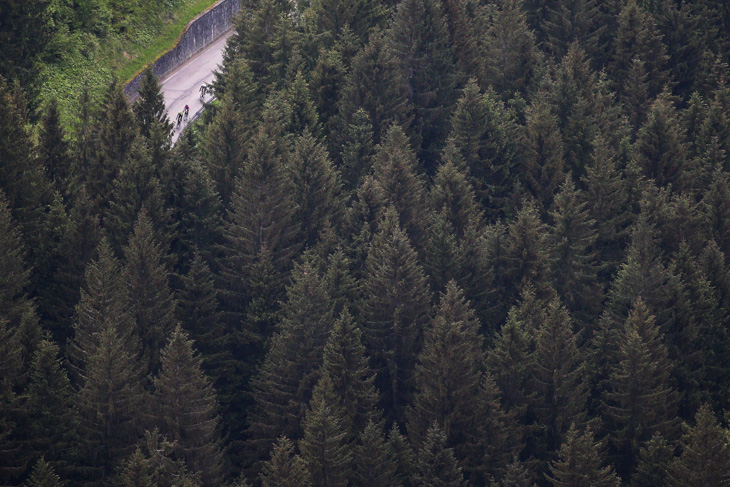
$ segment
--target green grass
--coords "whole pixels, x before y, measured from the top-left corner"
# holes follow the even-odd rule
[[[127,61],[120,62],[115,72],[120,79],[126,82],[133,77],[145,67],[150,64],[163,53],[173,47],[188,22],[215,4],[217,0],[196,0],[182,7],[177,13],[177,20],[169,23],[164,26],[160,33],[153,37],[149,45],[133,45],[127,52],[133,57]]]
[[[173,8],[156,11],[140,11],[136,16],[125,19],[124,28],[117,28],[101,39],[89,33],[76,32],[63,38],[59,58],[42,66],[40,104],[54,97],[59,101],[62,119],[67,127],[72,127],[79,109],[79,95],[84,84],[88,85],[92,102],[100,102],[113,75],[124,83],[165,52],[174,46],[188,22],[215,4],[217,0],[172,0]]]

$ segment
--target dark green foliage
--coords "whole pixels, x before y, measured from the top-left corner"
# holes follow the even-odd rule
[[[302,423],[303,437],[299,442],[299,446],[313,485],[325,487],[346,487],[351,474],[351,452],[350,446],[347,442],[347,433],[343,426],[343,419],[338,406],[335,401],[336,395],[329,377],[325,374],[315,387],[309,409]]]
[[[413,376],[415,364],[415,355],[420,348],[430,300],[425,276],[417,261],[416,254],[410,244],[407,236],[398,224],[395,211],[391,207],[386,214],[367,257],[365,274],[362,286],[366,299],[363,305],[364,329],[373,366],[378,372],[377,384],[381,390],[387,413],[400,417],[413,387]]]
[[[322,278],[318,274],[312,263],[308,261],[294,267],[292,283],[287,289],[287,300],[282,311],[282,318],[276,334],[271,338],[269,350],[251,384],[254,403],[249,419],[248,439],[250,447],[257,453],[250,461],[262,460],[279,436],[283,435],[296,439],[303,435],[300,424],[305,414],[305,406],[311,398],[312,388],[318,381],[323,358],[323,353],[333,321],[331,305]]]
[[[604,411],[613,453],[618,457],[616,463],[618,471],[624,478],[629,478],[636,465],[636,461],[639,457],[639,448],[657,434],[665,438],[674,439],[676,428],[675,418],[678,396],[671,386],[670,377],[672,370],[661,335],[647,309],[640,297],[633,306],[619,339],[618,361],[613,365],[609,384],[610,390],[605,396]]]
[[[338,175],[327,155],[325,147],[321,144],[305,129],[304,133],[295,141],[293,153],[288,162],[288,168],[294,192],[294,203],[296,207],[294,218],[299,224],[302,234],[302,241],[306,247],[310,247],[317,243],[327,223],[336,223],[339,219],[340,208],[338,203],[339,187]]]
[[[453,450],[446,446],[446,437],[437,423],[433,423],[429,428],[424,444],[418,452],[418,456],[414,478],[414,485],[421,487],[462,487],[466,485],[461,470],[456,461]]]
[[[96,350],[89,354],[83,386],[76,396],[76,400],[81,419],[80,435],[83,459],[83,474],[89,481],[98,482],[108,479],[124,457],[132,452],[134,445],[140,437],[143,417],[141,408],[145,401],[145,397],[141,387],[142,370],[135,357],[125,348],[124,341],[113,325],[106,325],[98,334],[98,344]]]
[[[200,474],[190,472],[182,459],[177,458],[176,450],[179,446],[174,442],[161,435],[156,428],[151,431],[146,431],[144,437],[139,443],[134,453],[127,458],[124,464],[119,467],[120,473],[117,480],[117,484],[124,487],[201,487]]]
[[[577,41],[585,50],[598,53],[600,35],[604,27],[601,22],[600,2],[596,0],[571,0],[563,2],[547,2],[546,15],[541,27],[544,35],[544,46],[555,58],[560,59],[567,53],[571,44]]]
[[[152,223],[143,210],[140,214],[125,251],[126,264],[123,273],[127,289],[130,311],[136,324],[136,332],[141,344],[141,357],[147,365],[147,371],[153,375],[160,369],[160,352],[167,337],[175,325],[175,301],[168,280],[168,272],[164,264],[165,252],[153,234]]]
[[[173,128],[173,124],[170,121],[166,113],[166,108],[164,102],[164,97],[161,92],[159,84],[151,68],[148,68],[145,72],[139,91],[139,97],[132,108],[135,115],[139,129],[140,135],[148,139],[153,149],[164,149],[169,147],[169,135]]]
[[[56,189],[65,195],[69,193],[69,179],[71,175],[71,157],[69,144],[63,127],[60,122],[60,115],[57,101],[53,99],[49,103],[44,113],[39,134],[39,158],[45,169],[47,176],[54,184]]]
[[[41,458],[35,464],[28,480],[24,485],[28,487],[61,487],[63,484],[59,476],[55,472],[53,466]]]
[[[438,153],[446,137],[449,108],[455,97],[454,62],[449,44],[448,31],[440,2],[429,0],[404,0],[398,6],[387,34],[388,49],[394,57],[397,68],[406,80],[409,94],[408,99],[414,110],[414,118],[409,132],[417,143],[417,152],[427,167],[433,167]]]
[[[472,79],[466,86],[457,104],[451,122],[450,142],[465,164],[473,186],[481,201],[487,208],[491,219],[503,216],[505,203],[512,189],[517,153],[515,124],[505,107],[500,101],[496,100],[493,92],[481,93],[476,81]]]
[[[578,319],[585,323],[590,323],[598,316],[603,296],[597,280],[598,260],[594,249],[597,238],[595,224],[586,208],[587,204],[581,201],[581,195],[576,189],[572,180],[568,179],[563,185],[556,197],[550,216],[553,223],[549,231],[548,244],[550,248],[550,264],[553,286],[561,297],[568,310]]]
[[[594,434],[590,428],[581,433],[573,424],[568,431],[564,442],[560,448],[559,460],[552,462],[550,466],[550,474],[545,476],[554,487],[618,487],[622,484],[610,466],[602,467],[605,461],[601,451],[602,445],[594,440]]]
[[[423,223],[426,211],[426,195],[424,181],[418,172],[417,161],[410,147],[405,134],[399,126],[393,125],[388,131],[384,141],[378,148],[373,160],[373,181],[378,185],[383,200],[380,204],[384,207],[391,207],[397,212],[399,224],[406,232],[415,246],[420,248],[423,244]]]
[[[296,454],[292,442],[285,437],[280,437],[273,448],[270,459],[264,464],[262,472],[260,476],[263,487],[308,487],[312,485],[306,465],[300,456]]]
[[[342,161],[340,170],[342,174],[343,182],[347,191],[354,190],[359,184],[362,177],[370,172],[371,162],[374,151],[373,142],[373,129],[368,113],[360,107],[352,116],[352,121],[346,125],[343,136],[342,151],[340,156]]]
[[[695,419],[695,425],[688,427],[682,439],[681,446],[682,454],[671,464],[669,476],[669,485],[694,487],[714,485],[719,486],[726,484],[730,470],[730,448],[727,443],[727,431],[719,425],[713,412],[707,405],[703,405],[697,412]]]
[[[201,358],[194,353],[192,343],[178,325],[172,333],[168,342],[161,354],[161,367],[159,375],[154,379],[154,402],[156,406],[156,421],[161,431],[165,435],[175,444],[174,450],[193,472],[200,472],[203,486],[219,486],[225,474],[223,462],[222,445],[218,423],[217,402],[212,385],[202,370]]]
[[[210,137],[205,140],[211,141],[205,144],[204,159],[211,178],[215,185],[215,188],[225,207],[229,206],[235,187],[235,180],[240,174],[243,161],[243,150],[245,142],[242,133],[242,125],[240,113],[235,110],[233,102],[228,98],[224,98],[219,108],[219,112],[209,129]]]
[[[662,487],[667,485],[668,475],[668,468],[674,454],[674,449],[660,434],[655,434],[640,450],[638,456],[638,464],[635,472],[632,476],[630,486],[635,487],[645,486],[648,487]]]
[[[355,448],[353,459],[353,484],[357,487],[401,487],[396,475],[396,466],[391,447],[385,440],[379,426],[371,421],[362,431],[359,444]]]

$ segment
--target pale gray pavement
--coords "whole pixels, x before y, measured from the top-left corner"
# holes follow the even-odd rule
[[[193,118],[194,114],[198,112],[203,106],[199,90],[201,85],[211,82],[214,77],[213,73],[222,62],[226,39],[234,32],[231,30],[180,66],[160,81],[162,93],[163,93],[169,119],[176,125],[171,143],[175,143],[181,131]],[[186,103],[190,107],[188,120],[184,120],[179,128],[176,122],[177,114],[184,111]],[[212,98],[209,93],[205,97],[206,102]]]

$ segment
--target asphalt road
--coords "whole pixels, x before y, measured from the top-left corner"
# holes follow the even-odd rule
[[[202,85],[213,80],[213,72],[222,63],[223,53],[226,43],[226,39],[234,32],[231,30],[162,79],[160,84],[165,101],[169,118],[175,125],[172,142],[175,143],[181,131],[193,117],[203,106],[203,101],[200,96],[199,90]],[[189,120],[183,120],[181,125],[177,126],[176,120],[178,112],[183,112],[186,104],[189,105]],[[210,100],[211,94],[205,95],[205,101]]]

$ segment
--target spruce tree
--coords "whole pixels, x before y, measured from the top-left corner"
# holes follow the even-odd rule
[[[547,2],[547,14],[542,26],[545,38],[544,45],[555,58],[559,59],[566,55],[571,45],[576,40],[586,51],[599,54],[599,44],[601,32],[604,27],[601,21],[600,2],[596,0],[573,0],[566,2]]]
[[[347,123],[344,130],[342,147],[340,156],[341,162],[340,171],[346,192],[354,191],[358,187],[362,177],[370,172],[374,152],[373,137],[373,127],[368,113],[360,107],[352,116],[351,122]]]
[[[41,121],[38,149],[40,161],[43,165],[49,179],[54,185],[56,190],[65,195],[70,194],[71,160],[70,147],[63,127],[60,120],[60,116],[57,99],[53,98],[48,104]]]
[[[294,266],[292,282],[287,289],[287,298],[277,332],[270,341],[270,346],[257,375],[250,381],[254,404],[248,419],[248,445],[254,451],[252,461],[263,459],[277,438],[283,435],[297,440],[302,436],[301,423],[314,386],[319,379],[324,350],[333,320],[331,305],[322,279],[310,260]]]
[[[78,460],[78,436],[79,422],[73,399],[73,394],[69,380],[59,355],[59,346],[45,338],[39,344],[30,366],[28,386],[21,399],[28,421],[28,427],[24,430],[27,437],[27,448],[36,456],[40,456],[65,477],[70,477]]]
[[[375,33],[370,38],[369,43],[358,52],[353,59],[350,74],[340,97],[340,115],[344,124],[358,123],[353,115],[361,108],[367,115],[372,125],[372,138],[374,144],[379,144],[384,137],[390,125],[397,124],[402,127],[409,127],[413,116],[413,110],[409,98],[409,88],[403,73],[398,67],[386,46],[386,41],[382,33]]]
[[[98,333],[98,347],[90,353],[84,377],[83,386],[75,398],[81,419],[80,437],[84,461],[82,471],[87,479],[94,482],[102,482],[110,476],[124,457],[132,452],[134,444],[140,439],[143,417],[140,409],[145,401],[145,395],[140,385],[143,374],[141,366],[135,357],[125,346],[124,340],[113,326],[107,324]]]
[[[337,397],[329,378],[325,373],[314,389],[310,406],[304,419],[302,425],[304,435],[299,444],[303,459],[307,466],[313,485],[325,487],[346,487],[351,476],[351,466],[352,458],[351,445],[347,440],[347,431],[342,427],[343,422],[342,411],[336,403]]]
[[[457,152],[466,164],[471,182],[480,200],[486,205],[488,214],[492,220],[504,215],[506,201],[512,190],[515,166],[517,159],[516,126],[503,103],[496,99],[496,95],[490,91],[482,94],[475,80],[471,79],[465,87],[452,116],[450,138]]]
[[[225,208],[229,207],[235,187],[235,182],[242,169],[245,140],[243,136],[243,130],[240,112],[236,111],[232,100],[228,97],[224,97],[215,119],[209,128],[209,134],[204,143],[204,161],[217,192]]]
[[[42,457],[35,463],[35,464],[29,478],[25,484],[26,487],[61,487],[63,484],[60,477],[56,474],[53,466]]]
[[[146,68],[139,90],[139,97],[133,106],[133,110],[139,129],[140,135],[152,142],[156,136],[164,135],[163,141],[168,143],[158,147],[152,146],[153,149],[161,149],[169,144],[169,135],[173,128],[173,124],[170,121],[166,113],[166,109],[164,101],[164,97],[161,91],[160,86],[152,68]],[[160,140],[155,141],[159,144]]]
[[[294,220],[300,223],[302,237],[302,241],[306,247],[310,247],[317,243],[327,223],[336,223],[339,219],[338,200],[339,186],[338,175],[327,155],[325,147],[316,140],[306,129],[303,134],[295,141],[293,154],[288,162],[288,168],[293,188],[295,211]]]
[[[312,485],[306,465],[300,455],[296,454],[293,443],[285,437],[281,436],[274,446],[270,456],[272,457],[264,464],[262,472],[260,476],[263,487],[308,487]]]
[[[423,269],[428,276],[432,292],[443,292],[448,282],[459,277],[459,271],[463,266],[453,227],[446,217],[445,211],[429,213],[426,234],[426,247],[423,252]]]
[[[225,475],[222,446],[219,427],[218,405],[212,385],[202,370],[202,361],[193,351],[192,342],[178,325],[171,335],[169,341],[161,353],[161,366],[160,373],[154,380],[156,411],[156,421],[160,426],[161,432],[176,444],[176,449],[192,472],[201,472],[202,485],[209,486],[220,485]]]
[[[560,449],[559,460],[550,463],[550,474],[546,474],[547,479],[554,487],[619,487],[621,483],[611,466],[601,467],[605,462],[601,451],[602,445],[594,440],[594,433],[589,427],[582,433],[572,424]]]
[[[675,417],[678,398],[670,383],[670,376],[672,369],[661,335],[643,301],[639,298],[632,308],[619,341],[618,361],[613,365],[609,384],[610,390],[605,396],[604,410],[613,453],[617,458],[616,464],[618,473],[624,478],[628,478],[635,468],[639,455],[639,447],[649,441],[656,432],[666,438],[672,438],[676,429]]]
[[[554,195],[565,179],[565,172],[563,155],[564,151],[562,137],[560,132],[557,118],[552,112],[547,100],[538,97],[529,108],[526,114],[525,142],[526,146],[526,153],[524,157],[523,179],[526,187],[534,197],[543,213],[549,211],[553,203]]]
[[[353,469],[352,484],[356,487],[400,487],[396,474],[396,467],[393,457],[393,453],[383,436],[377,423],[369,422],[361,432],[359,444],[355,447],[353,457]]]
[[[518,97],[526,98],[529,91],[538,75],[538,70],[541,56],[536,46],[535,34],[528,27],[521,0],[501,0],[496,3],[497,10],[493,12],[490,24],[485,34],[484,47],[484,72],[480,77],[481,84],[485,86],[492,86],[496,92],[502,95],[505,100]]]
[[[340,402],[337,406],[344,412],[341,426],[347,434],[346,438],[351,441],[358,436],[370,422],[377,420],[378,416],[375,407],[378,401],[378,394],[374,386],[374,375],[371,370],[361,340],[361,333],[350,314],[345,310],[334,325],[324,350],[322,368],[322,375],[327,375],[332,383],[333,390]]]
[[[533,388],[538,393],[533,407],[541,432],[536,439],[540,448],[534,453],[541,456],[557,450],[566,437],[571,424],[585,422],[585,409],[588,392],[584,376],[585,365],[581,350],[577,347],[577,339],[570,316],[558,300],[554,299],[549,306],[545,320],[537,331],[535,339],[535,358],[532,372]]]
[[[146,213],[141,211],[125,253],[126,264],[123,273],[126,284],[130,310],[136,322],[136,333],[140,341],[142,358],[147,365],[147,371],[153,374],[159,370],[160,362],[160,351],[164,345],[166,339],[175,325],[175,312],[176,302],[169,286],[168,273],[164,263],[165,253],[153,234],[152,223]]]
[[[588,210],[572,180],[568,178],[556,196],[554,205],[550,215],[553,224],[549,229],[548,243],[550,250],[550,266],[553,286],[572,315],[584,323],[590,323],[598,316],[603,296],[597,277],[598,268],[596,254],[594,249],[597,238],[595,227],[595,221],[590,218]]]
[[[475,440],[472,436],[478,427],[480,411],[477,400],[481,378],[480,367],[484,358],[480,344],[479,323],[463,294],[454,281],[450,281],[442,295],[436,316],[425,334],[424,345],[419,355],[415,373],[415,393],[411,407],[407,410],[409,439],[419,448],[425,440],[427,432],[434,422],[444,425],[443,430],[447,446],[456,448],[458,454]]]
[[[387,34],[388,49],[394,58],[397,67],[407,81],[409,92],[408,100],[414,107],[414,119],[409,132],[418,142],[416,151],[427,167],[434,167],[436,156],[446,138],[449,109],[456,96],[455,87],[455,67],[449,43],[449,35],[443,12],[441,3],[430,0],[407,0],[398,4]]]
[[[438,169],[433,181],[433,185],[430,189],[429,195],[430,209],[435,212],[441,212],[453,228],[455,237],[460,238],[464,236],[468,227],[473,224],[479,226],[483,218],[481,209],[476,201],[475,192],[468,180],[465,171],[457,166],[453,161],[447,159]]]
[[[653,180],[660,188],[671,184],[674,189],[680,191],[688,187],[688,164],[685,134],[676,115],[675,109],[667,97],[661,96],[652,105],[646,122],[639,131],[634,148],[636,163],[645,177]]]
[[[388,435],[387,446],[392,454],[392,458],[395,465],[395,479],[394,483],[409,486],[413,485],[413,478],[416,468],[416,453],[412,448],[406,437],[399,431],[397,423],[394,422]]]
[[[77,385],[81,385],[91,358],[97,354],[102,332],[107,328],[115,329],[118,335],[128,347],[128,353],[136,352],[132,345],[135,325],[135,318],[130,309],[128,291],[123,279],[119,263],[113,254],[107,239],[102,239],[98,247],[98,256],[88,264],[85,274],[85,286],[81,290],[81,297],[76,307],[77,319],[74,325],[74,337],[67,347],[67,356],[74,381]]]
[[[425,184],[418,170],[416,157],[412,152],[405,134],[399,126],[393,125],[388,131],[384,141],[378,147],[373,162],[373,177],[375,182],[380,188],[383,199],[381,203],[383,207],[391,206],[397,212],[400,224],[415,245],[419,248],[423,245],[424,222],[426,211],[426,191]]]
[[[363,305],[364,329],[373,366],[378,372],[377,384],[382,393],[387,414],[400,417],[412,389],[415,357],[420,348],[430,299],[424,274],[417,262],[416,254],[405,233],[398,224],[395,210],[390,208],[386,214],[368,255],[362,287],[365,298]]]
[[[669,475],[669,484],[673,486],[686,486],[690,487],[709,486],[722,486],[728,482],[730,475],[730,448],[727,441],[727,431],[719,425],[715,416],[709,406],[705,404],[699,408],[695,416],[695,425],[688,427],[681,441],[681,454],[671,465]]]
[[[0,192],[0,244],[4,250],[0,259],[1,276],[0,281],[0,314],[8,324],[8,328],[13,330],[20,326],[24,314],[29,313],[32,308],[32,304],[28,297],[30,272],[26,267],[25,260],[26,254],[21,233],[11,214],[11,210],[3,194]]]
[[[657,433],[647,442],[642,446],[636,459],[637,465],[636,470],[631,477],[630,487],[662,487],[668,484],[668,472],[669,466],[674,457],[674,447],[667,442],[662,436]]]
[[[453,450],[446,446],[446,438],[438,423],[434,422],[429,428],[423,446],[419,449],[414,478],[414,485],[421,487],[463,487],[467,485],[463,478],[462,472],[455,458]]]

